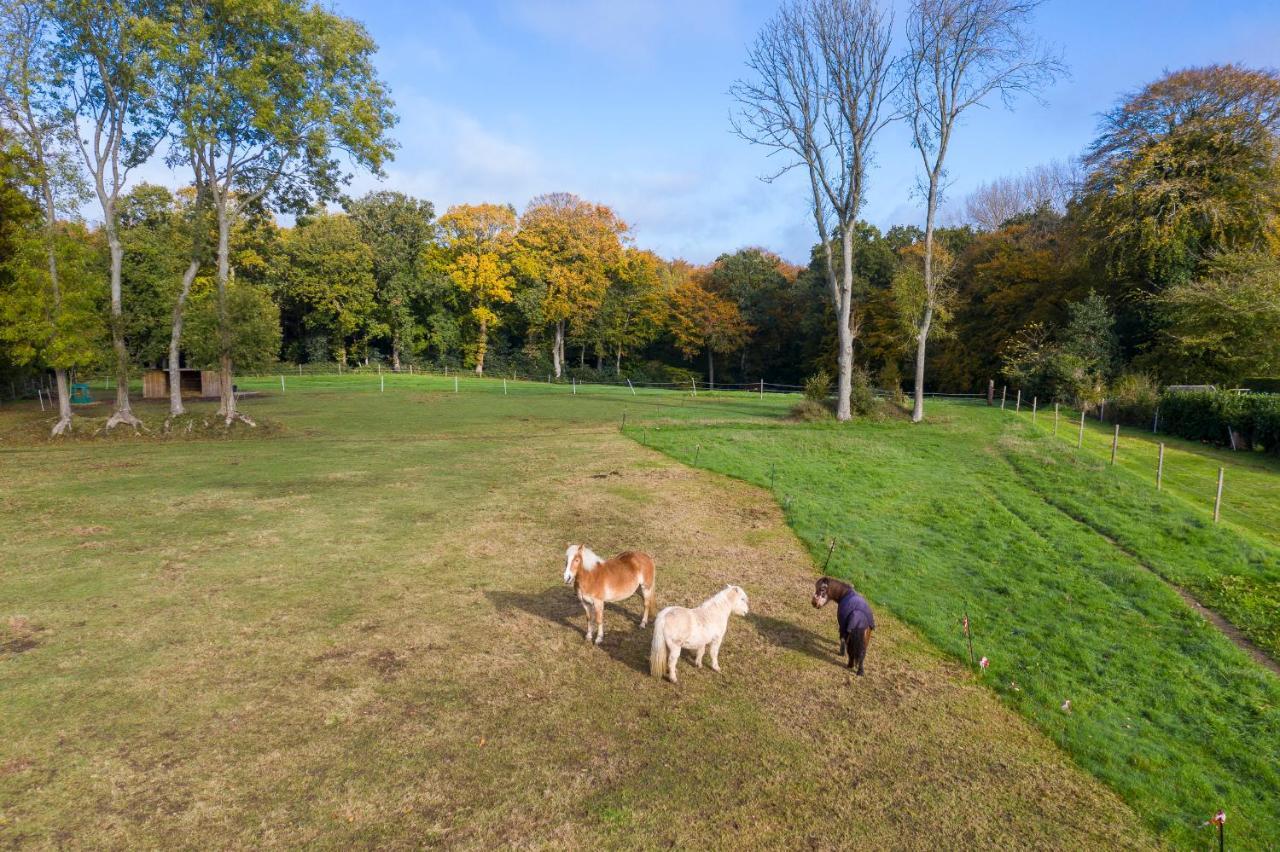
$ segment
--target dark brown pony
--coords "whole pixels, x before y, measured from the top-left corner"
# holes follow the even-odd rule
[[[856,667],[858,676],[864,675],[864,661],[875,626],[874,617],[868,602],[849,585],[840,580],[824,576],[817,580],[811,604],[816,608],[822,608],[829,600],[837,603],[837,620],[840,639],[839,654],[843,656],[847,652],[849,669]]]

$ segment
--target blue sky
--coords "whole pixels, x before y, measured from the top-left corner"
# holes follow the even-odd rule
[[[745,245],[764,245],[795,261],[805,260],[814,238],[802,183],[792,179],[764,185],[758,178],[770,169],[764,152],[729,133],[730,86],[742,73],[746,45],[776,7],[776,0],[476,0],[472,2],[334,2],[337,11],[363,21],[379,45],[378,68],[393,92],[401,120],[394,133],[401,147],[383,185],[433,200],[439,212],[458,202],[510,202],[520,209],[534,194],[564,190],[609,204],[634,227],[637,244],[700,263]],[[998,105],[970,113],[949,154],[954,202],[985,180],[1077,154],[1092,138],[1099,112],[1164,70],[1222,61],[1268,66],[1280,65],[1280,2],[1184,0],[1048,0],[1034,22],[1040,35],[1060,48],[1072,75],[1044,94],[1046,105],[1024,100],[1010,113]],[[880,135],[863,217],[880,226],[922,220],[913,190],[918,161],[901,127]],[[360,191],[380,184],[369,176],[358,176],[352,187]]]

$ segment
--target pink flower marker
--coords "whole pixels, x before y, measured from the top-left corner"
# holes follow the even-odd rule
[[[987,669],[989,665],[989,661],[987,657],[983,656],[980,661],[979,664],[982,669]]]

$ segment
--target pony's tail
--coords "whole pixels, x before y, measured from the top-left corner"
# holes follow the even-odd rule
[[[666,674],[667,652],[665,637],[665,630],[666,612],[658,613],[654,622],[653,635],[650,654],[650,672],[653,677],[661,678]]]

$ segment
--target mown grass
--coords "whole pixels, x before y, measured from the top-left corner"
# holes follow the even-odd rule
[[[1173,494],[1160,495],[1128,471],[1112,470],[1022,419],[970,404],[933,404],[931,420],[922,426],[895,422],[784,427],[752,424],[669,427],[649,436],[649,443],[675,457],[774,490],[790,524],[817,557],[831,536],[840,540],[830,567],[959,660],[968,656],[961,623],[966,608],[973,623],[975,653],[991,660],[984,678],[993,690],[1063,746],[1081,766],[1113,785],[1162,835],[1179,846],[1205,843],[1203,821],[1220,807],[1229,811],[1233,839],[1247,848],[1264,847],[1280,835],[1280,767],[1280,682],[1195,613],[1153,569],[1207,599],[1274,651],[1276,560],[1268,544],[1207,523],[1202,513]]]
[[[778,423],[790,400],[734,395],[631,394],[615,388],[573,396],[567,387],[485,385],[416,378],[380,391],[367,375],[286,387],[285,393],[245,401],[246,411],[277,425],[270,437],[244,430],[228,440],[130,438],[45,440],[46,421],[32,405],[0,410],[0,540],[0,845],[37,848],[528,847],[830,848],[839,846],[1011,848],[1150,847],[1156,841],[1130,809],[958,666],[885,612],[865,679],[850,679],[836,660],[831,614],[808,607],[813,565],[765,493],[732,480],[689,469],[618,434],[624,411],[643,441],[698,423]],[[718,675],[687,668],[678,688],[647,677],[638,600],[608,608],[603,649],[583,642],[581,609],[559,579],[565,544],[579,539],[609,551],[640,545],[659,561],[659,604],[695,604],[731,580],[748,587],[754,613],[731,624]],[[164,420],[164,406],[143,404],[138,411],[154,429]]]

